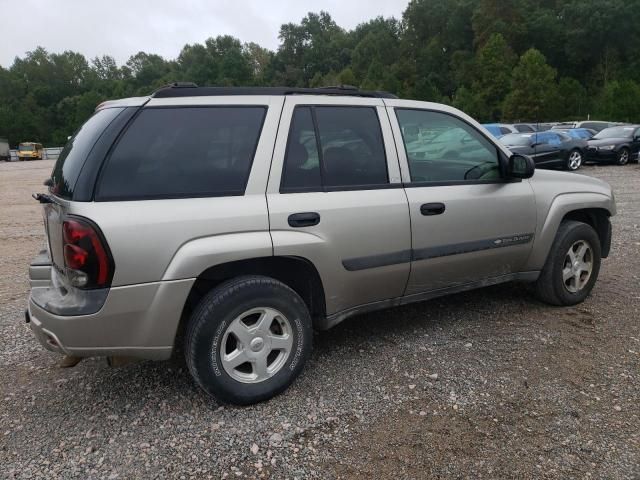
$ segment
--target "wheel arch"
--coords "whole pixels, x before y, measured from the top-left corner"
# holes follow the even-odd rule
[[[295,291],[305,302],[315,325],[326,316],[326,306],[324,289],[320,275],[314,264],[306,258],[294,256],[266,256],[232,261],[211,266],[202,271],[197,277],[186,299],[175,336],[176,340],[182,336],[191,313],[203,297],[212,289],[224,282],[233,278],[246,275],[261,275],[273,278],[285,284]]]
[[[610,217],[616,214],[611,197],[602,194],[592,193],[572,193],[557,196],[549,209],[543,225],[537,230],[531,255],[527,263],[527,270],[538,271],[543,268],[556,236],[559,227],[563,221],[568,220],[580,221],[589,225],[596,231],[601,243],[602,257],[606,258],[609,254],[611,242],[611,228]]]
[[[573,220],[588,224],[595,230],[599,238],[601,246],[601,254],[602,258],[607,258],[610,252],[611,238],[611,224],[609,220],[610,216],[609,211],[603,208],[584,208],[567,212],[563,217],[560,223],[567,220]]]

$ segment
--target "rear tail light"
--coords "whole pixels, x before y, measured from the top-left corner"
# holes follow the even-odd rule
[[[63,221],[64,258],[67,276],[71,284],[78,288],[103,288],[109,286],[113,276],[114,266],[108,248],[97,227],[87,220],[74,217]]]

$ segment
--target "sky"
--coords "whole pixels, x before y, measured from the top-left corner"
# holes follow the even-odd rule
[[[175,59],[185,44],[202,43],[208,38],[227,34],[237,37],[243,42],[254,42],[273,50],[277,49],[279,28],[284,23],[299,23],[308,12],[327,11],[338,25],[346,29],[378,16],[401,18],[402,13],[408,4],[407,0],[208,0],[0,0],[0,15],[3,33],[0,39],[0,66],[9,67],[16,56],[23,57],[26,52],[41,46],[54,53],[70,50],[82,53],[89,59],[106,54],[113,56],[120,65],[132,55],[140,51],[159,54],[168,59]]]

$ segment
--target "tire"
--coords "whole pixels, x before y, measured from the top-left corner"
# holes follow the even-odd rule
[[[569,152],[566,162],[565,168],[570,171],[577,171],[582,166],[583,160],[583,156],[582,152],[578,149],[574,149]]]
[[[224,283],[210,291],[201,301],[190,317],[185,337],[185,354],[187,366],[196,383],[219,402],[240,405],[252,404],[269,399],[285,390],[301,372],[312,350],[312,324],[309,312],[304,302],[297,293],[284,284],[272,278],[261,276],[242,276]],[[237,361],[247,360],[234,366],[232,362],[235,355]]]
[[[626,147],[621,149],[619,153],[616,161],[617,165],[623,166],[627,164],[629,161],[630,156],[630,152],[628,148],[627,149]]]
[[[575,305],[582,302],[590,293],[598,277],[601,261],[601,247],[598,235],[592,227],[584,223],[575,221],[563,221],[559,228],[543,269],[535,285],[537,297],[544,302],[552,305],[563,306]],[[579,258],[582,245],[586,245],[588,250]],[[571,264],[571,258],[582,260],[580,264]],[[569,275],[569,279],[565,279],[565,274]],[[571,257],[570,248],[572,249],[573,257]]]

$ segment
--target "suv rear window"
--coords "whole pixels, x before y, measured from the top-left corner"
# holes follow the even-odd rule
[[[303,106],[295,108],[289,136],[281,192],[317,191],[322,190],[363,189],[388,184],[386,157],[381,128],[375,108],[368,107],[310,106]]]
[[[266,107],[246,107],[242,106],[224,107],[215,107],[149,108],[143,109],[117,143],[104,168],[96,195],[96,200],[133,200],[159,198],[173,198],[242,195],[245,190],[266,112]]]
[[[73,190],[81,170],[89,154],[97,141],[108,126],[125,108],[106,108],[95,113],[74,135],[67,143],[61,152],[57,160],[52,173],[52,183],[51,192],[63,198],[72,199]]]

